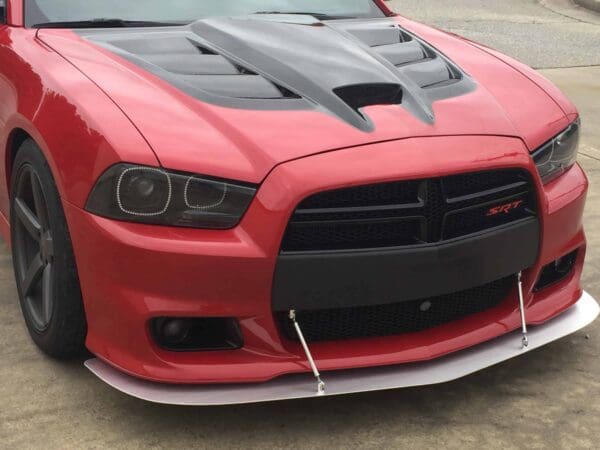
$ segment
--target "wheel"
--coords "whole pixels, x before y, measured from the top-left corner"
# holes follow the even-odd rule
[[[34,342],[45,353],[56,358],[71,358],[81,355],[85,348],[84,344],[87,328],[76,265],[69,233],[60,198],[50,169],[41,151],[33,141],[27,140],[20,147],[13,166],[11,182],[11,238],[14,269],[20,302],[27,327]]]

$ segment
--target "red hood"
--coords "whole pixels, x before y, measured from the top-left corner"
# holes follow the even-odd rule
[[[442,52],[474,81],[474,89],[460,95],[433,101],[431,108],[433,117],[430,121],[399,105],[370,105],[362,109],[372,129],[359,129],[324,108],[274,110],[233,106],[216,102],[202,101],[132,61],[72,31],[44,29],[39,31],[38,37],[78,68],[104,91],[125,113],[144,136],[164,167],[259,183],[277,165],[283,162],[326,151],[377,142],[424,136],[465,135],[495,135],[521,137],[532,151],[568,125],[566,114],[550,96],[528,77],[490,53],[462,39],[401,18],[393,18],[403,27]],[[356,49],[343,48],[348,55],[367,50],[356,43]]]

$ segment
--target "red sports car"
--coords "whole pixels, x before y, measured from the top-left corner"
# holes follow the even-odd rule
[[[533,70],[484,46],[393,14],[381,0],[173,0],[87,0],[0,0],[0,229],[12,248],[19,298],[32,340],[47,354],[61,359],[92,352],[86,366],[100,378],[126,393],[155,402],[202,405],[253,402],[394,388],[445,382],[511,358],[580,329],[597,318],[599,306],[579,285],[587,246],[581,221],[588,181],[576,161],[580,124],[576,108],[557,88]]]

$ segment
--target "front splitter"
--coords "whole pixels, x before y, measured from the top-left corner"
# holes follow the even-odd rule
[[[600,305],[585,292],[575,305],[556,318],[540,326],[532,328],[529,333],[529,348],[521,347],[521,334],[512,333],[486,343],[428,362],[372,368],[328,372],[323,375],[326,385],[324,396],[329,396],[439,384],[455,380],[534,350],[586,327],[596,319],[600,312]],[[284,376],[265,383],[255,384],[175,385],[155,383],[129,376],[98,359],[91,359],[85,362],[86,367],[102,380],[117,390],[134,397],[156,403],[189,406],[210,406],[255,403],[316,397],[316,386],[311,374],[299,374]]]

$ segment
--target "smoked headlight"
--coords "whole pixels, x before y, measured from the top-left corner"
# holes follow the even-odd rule
[[[564,173],[574,165],[577,159],[578,148],[580,132],[580,121],[576,120],[566,130],[532,154],[540,175],[544,184],[548,183]]]
[[[256,187],[248,184],[208,178],[198,175],[169,171],[157,168],[127,164],[118,164],[108,169],[98,180],[90,195],[86,205],[86,210],[94,214],[112,219],[150,224],[195,228],[228,229],[237,225],[246,211],[256,192]]]

